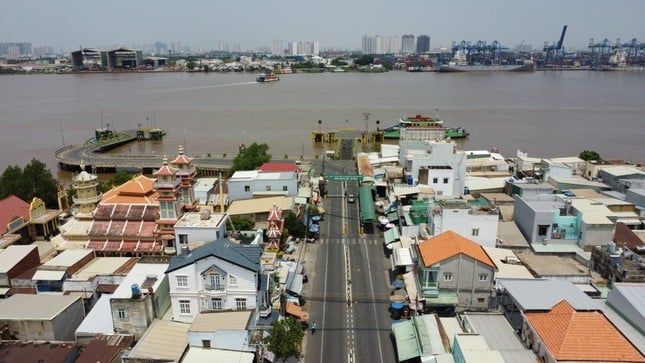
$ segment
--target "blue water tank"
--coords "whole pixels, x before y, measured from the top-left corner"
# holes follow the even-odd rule
[[[413,185],[414,183],[413,177],[412,176],[408,176],[407,180],[407,184],[409,185]]]
[[[132,298],[139,298],[140,296],[140,292],[139,285],[135,283],[131,285]]]

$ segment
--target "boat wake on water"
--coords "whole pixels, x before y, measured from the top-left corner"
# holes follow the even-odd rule
[[[201,86],[190,87],[178,88],[167,88],[150,91],[147,93],[157,93],[176,92],[180,92],[196,90],[204,89],[221,88],[240,86],[257,84],[257,81],[249,81],[247,82],[243,82],[224,84],[209,85]]]

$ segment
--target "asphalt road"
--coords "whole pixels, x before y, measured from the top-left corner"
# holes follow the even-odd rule
[[[328,195],[323,204],[327,212],[325,218],[321,223],[321,238],[313,244],[309,244],[307,251],[313,269],[305,298],[311,321],[317,321],[318,328],[315,334],[307,330],[305,362],[396,362],[390,337],[391,323],[388,311],[389,298],[388,271],[389,261],[384,257],[382,237],[377,234],[371,235],[361,235],[359,212],[359,200],[354,203],[347,203],[343,192],[353,193],[358,196],[358,182],[329,181],[327,185]],[[342,173],[343,167],[347,170],[356,170],[352,161],[327,161],[325,167],[327,173]]]

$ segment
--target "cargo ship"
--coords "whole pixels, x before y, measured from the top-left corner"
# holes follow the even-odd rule
[[[477,64],[473,65],[453,63],[453,62],[446,65],[441,65],[437,70],[438,72],[447,73],[474,72],[486,73],[503,72],[535,72],[535,63],[531,60],[524,60],[523,64],[519,65],[487,65]]]

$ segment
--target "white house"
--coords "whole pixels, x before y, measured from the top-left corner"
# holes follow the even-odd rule
[[[175,321],[190,322],[201,312],[209,312],[223,310],[243,310],[254,309],[265,304],[266,299],[266,292],[259,292],[261,279],[260,274],[260,259],[262,252],[261,247],[254,245],[241,245],[225,239],[207,244],[172,258],[166,272],[169,281],[172,310],[172,316]]]
[[[447,231],[453,231],[473,241],[482,246],[489,247],[495,247],[497,238],[497,230],[499,218],[499,210],[492,206],[472,206],[464,200],[446,200],[434,206],[429,205],[430,225],[430,233],[435,236]]]
[[[285,196],[296,197],[298,193],[298,171],[272,172],[263,172],[256,169],[251,171],[237,171],[227,180],[229,201],[232,201],[252,198],[259,195],[281,195]]]
[[[456,144],[452,142],[440,141],[416,141],[400,140],[400,163],[404,168],[406,176],[408,180],[408,184],[421,184],[431,186],[437,195],[458,196],[463,194],[465,184],[466,168],[467,167],[465,152],[456,150]]]
[[[174,226],[175,236],[175,240],[178,241],[180,249],[177,254],[182,253],[183,248],[194,242],[211,242],[223,238],[226,233],[226,222],[228,218],[228,214],[220,213],[211,213],[209,209],[204,209],[200,212],[190,212],[184,213]]]

